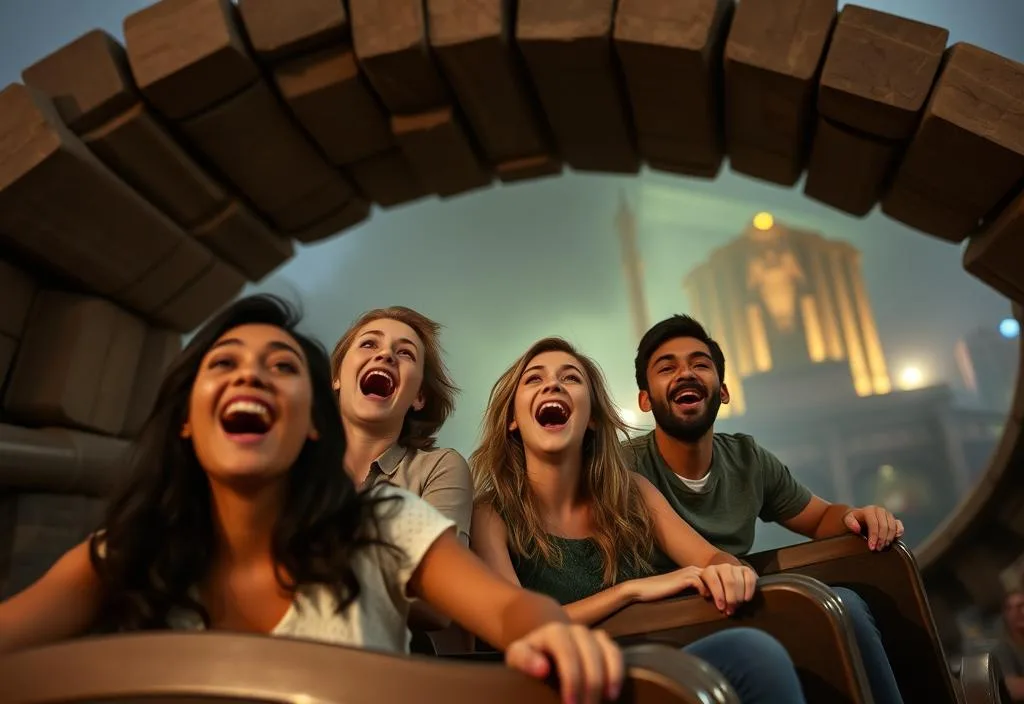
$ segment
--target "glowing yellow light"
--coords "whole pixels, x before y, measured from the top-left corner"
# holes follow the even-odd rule
[[[621,408],[620,411],[620,417],[628,426],[637,426],[640,420],[639,414],[631,409]]]
[[[879,473],[882,479],[888,481],[893,479],[895,475],[895,468],[891,465],[886,464],[879,467]]]
[[[907,366],[900,371],[899,378],[899,385],[905,390],[915,389],[924,385],[924,375],[921,369],[915,366]]]
[[[765,212],[761,212],[756,214],[753,220],[753,225],[757,230],[764,231],[770,230],[774,224],[774,219],[771,213]]]

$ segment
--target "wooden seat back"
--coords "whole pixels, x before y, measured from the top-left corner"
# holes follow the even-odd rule
[[[855,591],[869,606],[880,632],[905,702],[955,703],[959,697],[928,601],[914,555],[901,541],[882,552],[871,552],[862,538],[850,535],[809,542],[744,557],[760,575],[797,574],[809,576],[831,586],[845,586]]]
[[[871,702],[869,687],[851,625],[839,600],[831,590],[816,580],[798,575],[780,576],[761,578],[755,599],[743,607],[732,617],[725,617],[709,602],[699,597],[684,597],[631,605],[597,625],[622,643],[657,643],[682,647],[700,638],[731,627],[746,626],[763,630],[777,638],[788,651],[796,666],[808,702],[821,702],[855,704]]]
[[[559,704],[558,689],[503,666],[401,656],[285,638],[216,633],[162,633],[85,638],[0,657],[0,676],[5,704],[106,704],[134,702],[141,704],[283,704],[303,701],[324,704],[475,704],[485,700],[499,704]],[[636,648],[627,653],[628,677],[621,701],[637,704],[740,704],[737,697],[719,673],[697,659],[667,648]]]

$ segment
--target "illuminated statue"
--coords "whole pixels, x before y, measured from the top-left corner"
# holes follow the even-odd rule
[[[793,252],[788,248],[770,247],[749,262],[747,269],[748,288],[758,291],[761,302],[778,330],[784,332],[791,332],[796,323],[798,292],[798,285],[805,280],[803,271]]]

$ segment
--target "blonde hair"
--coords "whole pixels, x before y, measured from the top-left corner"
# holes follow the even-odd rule
[[[442,357],[442,350],[438,339],[442,325],[414,310],[403,306],[393,306],[368,311],[359,317],[342,336],[335,346],[331,356],[331,368],[332,378],[337,379],[342,360],[349,350],[360,329],[371,322],[379,320],[394,320],[405,324],[413,329],[424,345],[424,369],[422,387],[424,406],[419,411],[410,409],[405,417],[398,441],[403,447],[420,450],[430,449],[435,446],[437,434],[454,409],[455,398],[459,390],[452,380]]]
[[[589,382],[592,427],[585,437],[580,482],[580,496],[590,503],[595,540],[604,561],[603,579],[607,585],[615,583],[621,554],[639,571],[650,571],[649,559],[654,545],[653,521],[623,457],[618,432],[627,430],[610,398],[602,372],[594,361],[579,353],[567,340],[551,337],[536,342],[503,373],[492,389],[484,418],[481,442],[469,460],[476,490],[476,502],[491,506],[507,525],[510,549],[528,559],[539,554],[549,564],[560,564],[561,555],[546,533],[541,509],[529,485],[524,447],[519,434],[508,430],[513,419],[515,393],[526,366],[539,354],[552,351],[565,352],[579,361]]]

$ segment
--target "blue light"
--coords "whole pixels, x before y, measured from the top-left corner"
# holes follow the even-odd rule
[[[1015,339],[1019,337],[1020,333],[1020,323],[1016,320],[1012,318],[1006,318],[1001,321],[999,325],[999,331],[1002,336],[1008,339]]]

